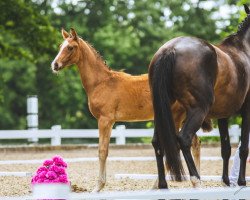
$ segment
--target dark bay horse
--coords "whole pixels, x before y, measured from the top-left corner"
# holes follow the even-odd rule
[[[60,51],[52,63],[52,71],[57,72],[69,65],[76,64],[78,68],[81,77],[82,83],[88,97],[88,102],[89,108],[92,114],[98,121],[99,137],[99,161],[100,165],[99,170],[99,176],[97,184],[94,191],[98,192],[103,188],[106,182],[106,159],[108,155],[108,150],[112,128],[115,122],[144,121],[153,120],[153,109],[147,74],[136,76],[112,70],[106,65],[101,57],[95,49],[85,41],[79,37],[74,29],[71,29],[71,34],[62,29],[62,34],[64,41],[60,47]],[[179,129],[183,121],[185,114],[183,107],[177,103],[173,105],[173,116],[175,119],[175,123],[176,129]],[[195,136],[192,146],[192,152],[195,158],[195,162],[199,170],[200,158],[200,143],[197,137]],[[203,129],[209,130],[211,125],[209,120],[203,123]]]
[[[191,141],[194,135],[200,127],[205,118],[210,118],[218,119],[218,124],[221,137],[221,150],[223,161],[223,170],[222,179],[226,186],[230,184],[228,176],[228,164],[231,153],[231,149],[228,130],[228,118],[239,113],[242,118],[241,143],[240,150],[240,169],[238,183],[241,187],[246,185],[245,175],[246,167],[246,161],[248,154],[248,145],[250,126],[250,19],[250,11],[248,7],[244,5],[247,16],[239,26],[237,33],[231,35],[223,41],[217,46],[211,44],[201,39],[193,37],[181,37],[175,38],[164,44],[155,54],[149,66],[149,81],[152,94],[154,111],[155,131],[153,143],[155,149],[158,168],[159,188],[168,188],[164,175],[164,169],[162,160],[162,156],[166,155],[166,161],[176,181],[181,181],[184,173],[183,167],[178,153],[180,148],[184,156],[193,185],[200,183],[200,177],[196,169],[190,150]],[[174,124],[174,120],[172,116],[171,107],[176,101],[185,108],[186,114],[186,118],[180,131],[177,135]]]

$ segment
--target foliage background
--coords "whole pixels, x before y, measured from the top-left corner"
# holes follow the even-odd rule
[[[59,44],[63,41],[60,34],[61,27],[68,29],[73,26],[83,38],[92,44],[101,54],[111,68],[124,71],[133,74],[147,73],[147,66],[154,53],[164,42],[181,35],[188,35],[200,37],[213,43],[218,43],[223,38],[236,30],[238,24],[245,16],[242,5],[248,1],[222,0],[217,1],[197,0],[142,0],[138,1],[132,0],[78,0],[9,0],[0,2],[0,124],[0,129],[26,129],[26,96],[32,94],[37,94],[39,98],[39,128],[47,129],[56,124],[61,124],[63,128],[97,128],[96,120],[91,115],[87,106],[87,98],[81,83],[76,66],[63,70],[57,77],[51,73],[50,64],[57,53]],[[145,127],[147,123],[128,123],[128,127]],[[231,123],[240,123],[240,117],[231,119]]]

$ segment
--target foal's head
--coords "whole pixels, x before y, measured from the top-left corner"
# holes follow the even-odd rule
[[[62,36],[64,40],[64,42],[60,45],[60,49],[59,52],[53,61],[51,65],[53,72],[57,72],[67,66],[69,66],[78,62],[80,57],[80,39],[77,34],[75,30],[71,28],[69,33],[62,29]]]

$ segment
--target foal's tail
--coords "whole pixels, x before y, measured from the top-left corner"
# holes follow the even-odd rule
[[[179,181],[183,181],[182,175],[185,175],[184,170],[181,161],[179,152],[178,147],[177,137],[174,123],[171,108],[171,104],[174,100],[172,89],[173,87],[172,75],[173,77],[172,71],[175,64],[175,54],[174,50],[172,50],[159,55],[155,63],[151,64],[149,73],[150,79],[150,83],[152,91],[152,95],[154,111],[154,115],[155,131],[158,136],[161,150],[163,151],[166,157],[166,163],[171,175],[173,175],[172,179]]]

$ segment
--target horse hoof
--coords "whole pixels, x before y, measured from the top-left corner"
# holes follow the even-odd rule
[[[200,179],[199,179],[195,176],[191,176],[190,179],[192,184],[194,188],[200,188],[201,187],[201,183]]]
[[[158,187],[160,189],[167,189],[168,187],[167,182],[159,182]]]
[[[99,182],[99,180],[96,186],[92,192],[90,193],[97,193],[101,191],[104,187],[105,183]]]
[[[246,186],[246,180],[238,180],[238,185],[241,186]]]
[[[100,192],[101,189],[99,188],[94,188],[91,193],[96,193]]]
[[[222,185],[225,186],[230,186],[230,182],[228,177],[226,178],[222,178]]]
[[[158,188],[158,184],[154,184],[151,188],[151,190],[157,190]]]

